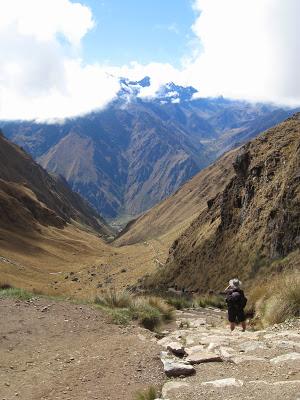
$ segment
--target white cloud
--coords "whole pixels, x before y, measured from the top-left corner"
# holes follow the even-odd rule
[[[102,107],[115,96],[119,88],[117,79],[107,75],[105,67],[98,65],[85,65],[78,55],[80,51],[80,41],[94,25],[91,10],[84,5],[66,0],[0,0],[0,119],[45,119],[62,118],[85,113],[93,109]]]
[[[223,95],[228,97],[268,101],[294,105],[300,105],[300,28],[298,21],[300,13],[300,0],[194,0],[194,7],[198,15],[192,28],[195,34],[193,53],[182,61],[182,69],[177,69],[171,65],[154,62],[147,65],[142,65],[135,61],[122,67],[114,67],[97,64],[87,65],[80,57],[81,41],[95,24],[91,10],[81,2],[76,3],[69,0],[0,0],[0,119],[45,119],[62,118],[85,113],[104,106],[114,97],[119,89],[117,77],[124,76],[137,81],[147,75],[151,77],[151,86],[141,90],[141,97],[152,97],[161,85],[171,81],[183,85],[193,85],[198,89],[201,96],[212,96]]]
[[[195,0],[195,9],[201,12],[193,27],[195,33],[201,42],[203,51],[187,68],[187,72],[204,95],[216,95],[221,94],[226,96],[258,100],[264,100],[290,104],[300,104],[300,27],[299,23],[300,7],[300,0]]]

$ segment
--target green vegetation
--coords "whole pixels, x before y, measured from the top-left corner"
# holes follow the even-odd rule
[[[126,324],[133,320],[137,320],[144,327],[150,330],[154,330],[164,321],[169,321],[173,319],[173,308],[168,305],[164,300],[154,296],[134,296],[127,292],[117,292],[114,290],[110,290],[109,292],[105,292],[101,297],[97,296],[94,302],[110,315],[115,323]]]
[[[151,386],[150,388],[145,391],[141,392],[138,392],[135,397],[135,400],[154,400],[156,399],[158,395],[156,390],[155,387]]]
[[[190,308],[193,306],[193,302],[192,300],[187,298],[188,297],[180,296],[170,296],[165,298],[166,302],[170,305],[179,310],[186,308]]]
[[[7,284],[1,284],[0,287],[0,299],[9,298],[11,298],[21,300],[29,300],[36,296],[36,295],[25,290],[17,288],[15,288]]]
[[[262,285],[254,288],[250,294],[250,303],[249,307],[254,311],[255,315],[254,319],[257,325],[261,325],[263,327],[283,322],[288,319],[300,316],[300,273],[296,271],[277,276],[269,280]]]
[[[225,309],[226,308],[226,304],[225,299],[223,296],[215,295],[206,295],[202,296],[196,297],[195,302],[197,305],[204,308],[205,307],[213,307],[221,309]]]

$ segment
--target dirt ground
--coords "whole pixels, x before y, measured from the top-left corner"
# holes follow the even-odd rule
[[[110,323],[109,318],[100,311],[85,305],[80,305],[64,302],[55,302],[43,299],[24,302],[6,299],[0,301],[1,326],[0,331],[0,400],[20,399],[25,400],[90,400],[94,399],[105,400],[133,400],[136,391],[147,388],[151,385],[161,385],[165,379],[159,355],[160,350],[152,333],[136,326],[120,326]]]

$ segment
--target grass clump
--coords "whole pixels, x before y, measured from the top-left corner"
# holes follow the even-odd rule
[[[203,295],[205,296],[200,296],[195,299],[195,303],[200,307],[204,307],[202,308],[209,307],[213,307],[221,309],[225,309],[226,308],[226,304],[225,300],[223,296],[211,295]]]
[[[158,309],[161,314],[164,321],[169,321],[173,320],[174,316],[174,308],[170,305],[163,299],[159,297],[155,296],[151,296],[147,297],[147,300],[151,306],[157,309]]]
[[[143,327],[152,331],[159,326],[162,321],[162,315],[159,309],[155,307],[150,304],[147,298],[140,297],[135,300],[131,308],[133,319],[137,319]]]
[[[15,288],[8,284],[1,284],[0,287],[0,299],[10,298],[15,299],[26,301],[36,297],[34,294],[27,291],[23,289],[17,288]]]
[[[112,317],[113,322],[120,324],[127,324],[132,320],[136,320],[144,327],[150,330],[154,330],[164,321],[170,321],[173,317],[173,308],[164,301],[164,300],[154,296],[134,296],[128,292],[118,292],[115,290],[111,290],[95,298],[95,303],[98,305]]]
[[[154,400],[156,399],[158,395],[156,390],[155,387],[151,386],[150,388],[145,391],[136,393],[135,400]]]
[[[293,272],[288,274],[282,274],[268,281],[263,287],[254,289],[250,294],[251,304],[255,311],[255,319],[260,322],[263,327],[266,327],[275,324],[284,322],[287,319],[295,318],[300,316],[300,272]]]
[[[129,292],[125,291],[119,292],[113,289],[106,292],[100,297],[101,296],[96,296],[95,301],[95,303],[106,307],[113,308],[127,308],[131,306],[132,304],[132,296]]]
[[[183,296],[171,296],[166,298],[166,302],[173,307],[178,310],[181,310],[187,308],[191,308],[193,305],[193,301],[190,300]]]

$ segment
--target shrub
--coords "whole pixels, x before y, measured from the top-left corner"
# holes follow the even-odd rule
[[[155,388],[152,385],[150,388],[143,392],[138,392],[135,397],[135,400],[154,400],[156,399],[158,395]]]

